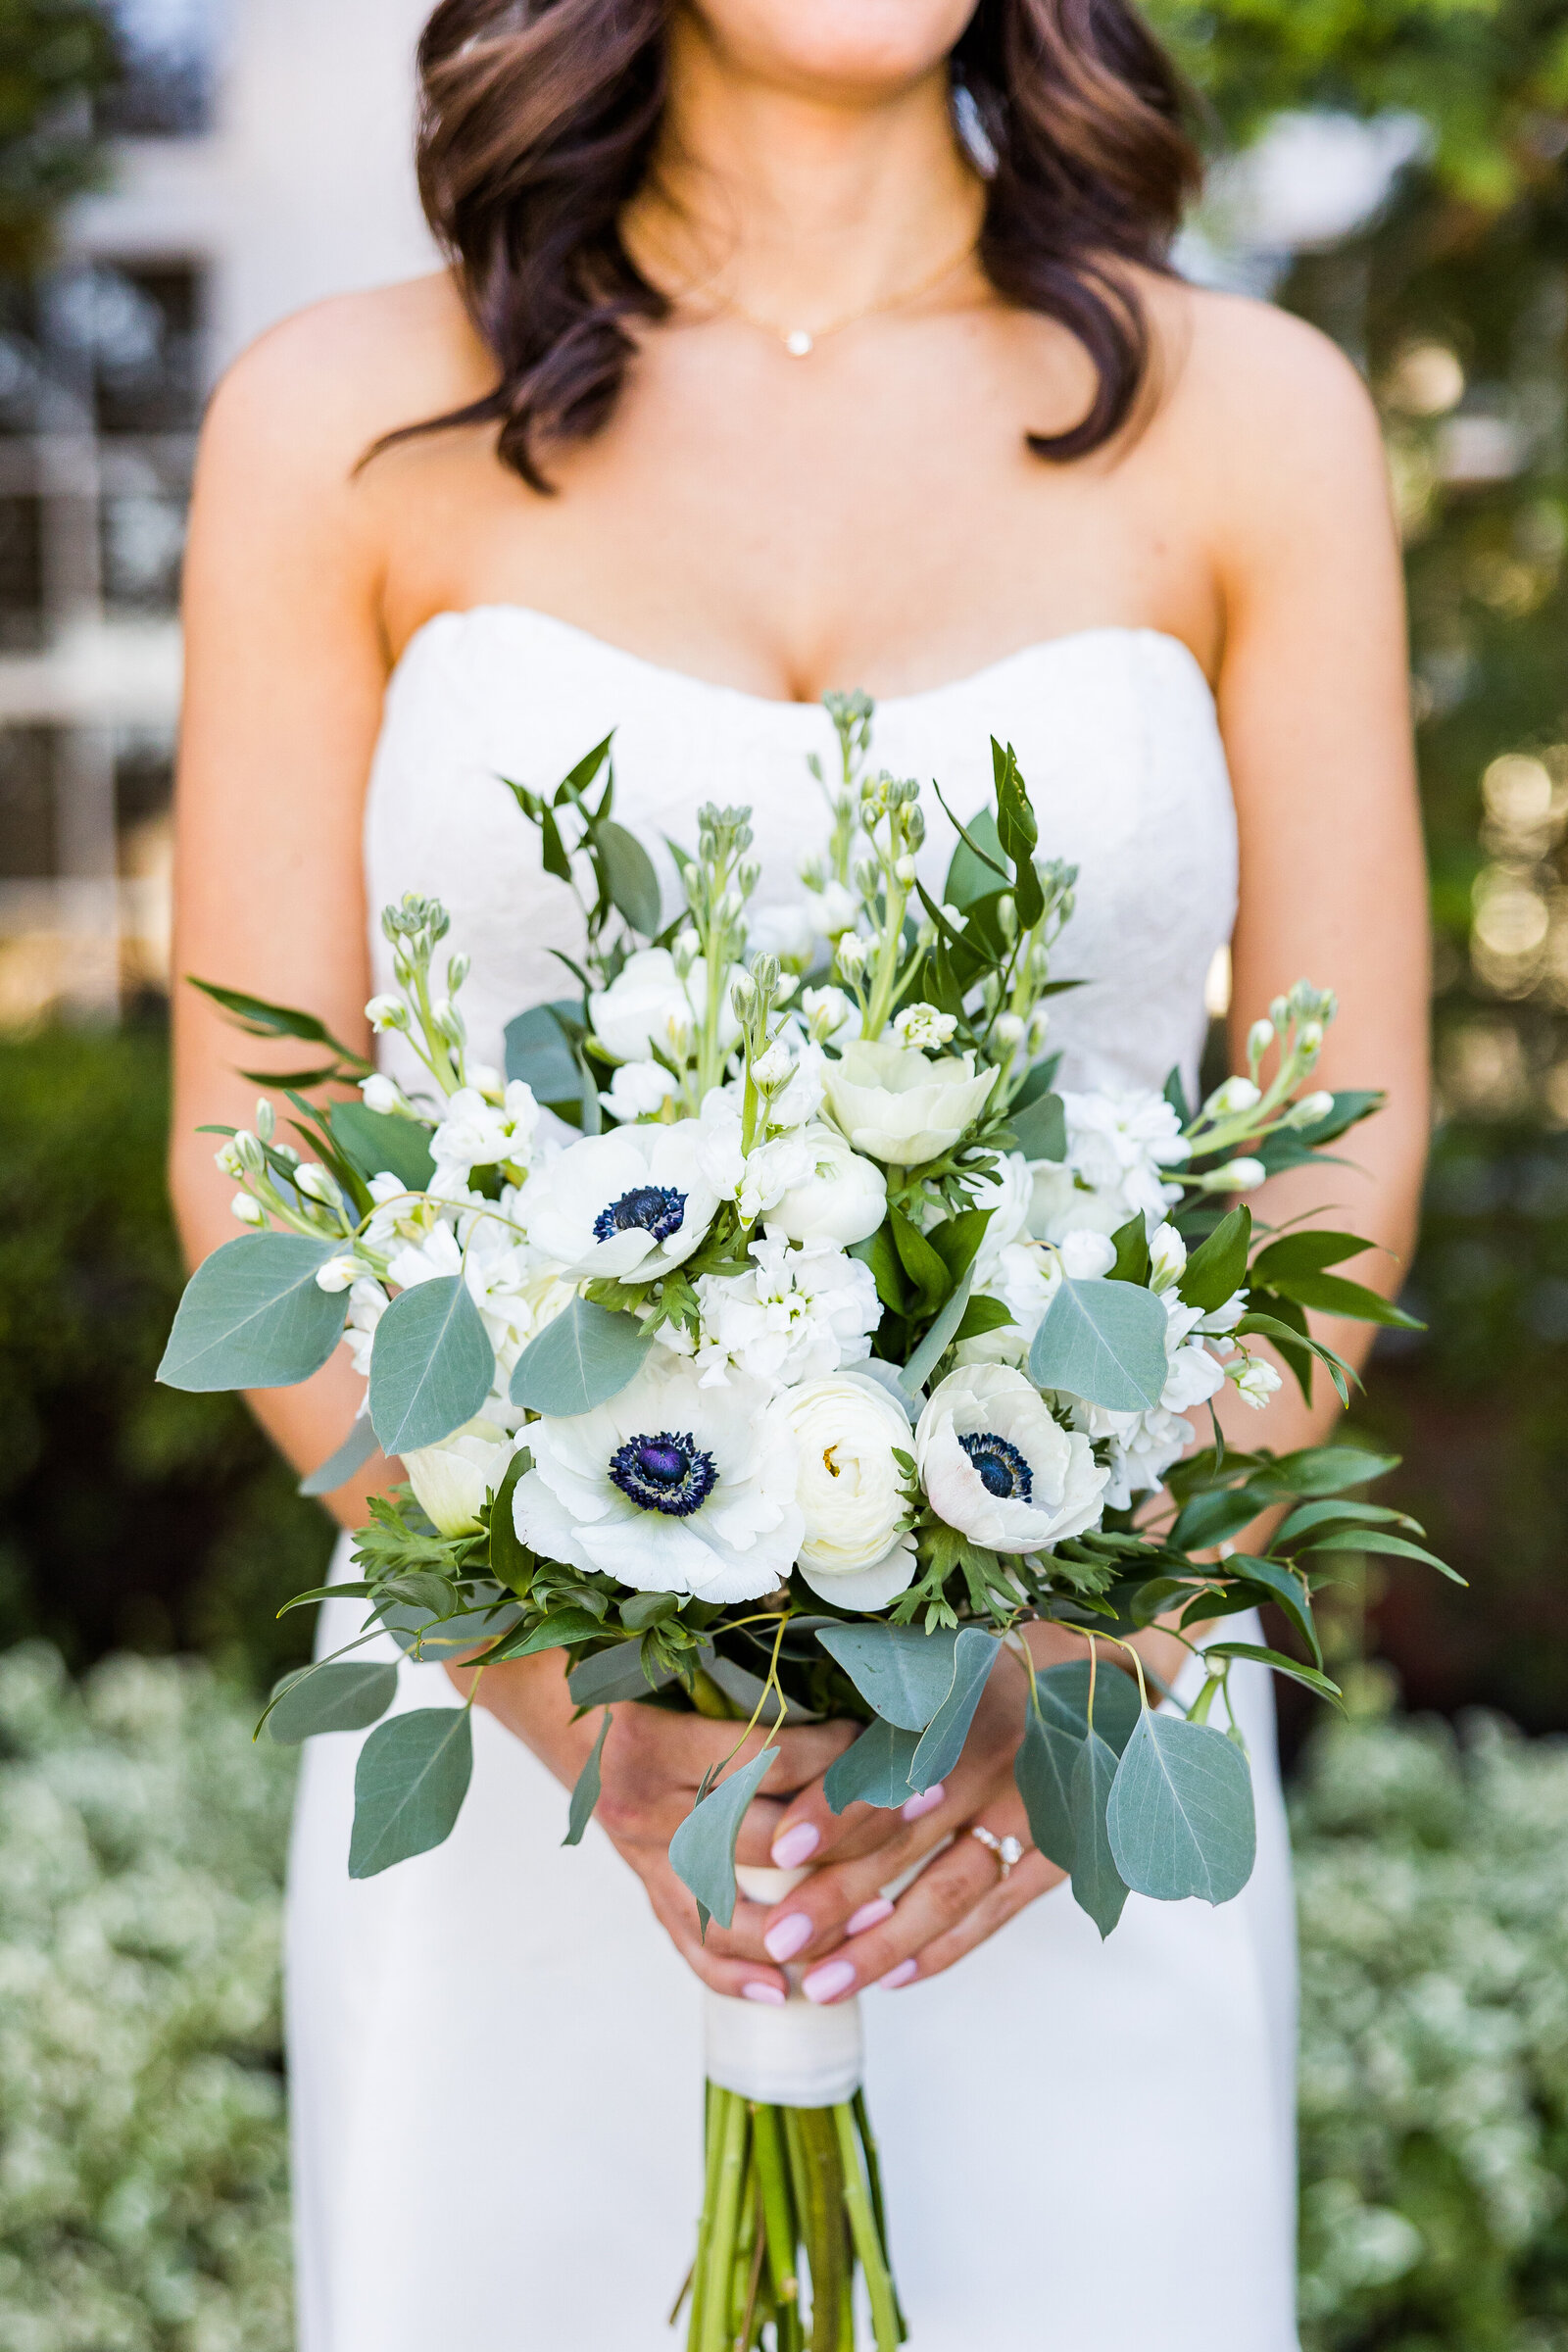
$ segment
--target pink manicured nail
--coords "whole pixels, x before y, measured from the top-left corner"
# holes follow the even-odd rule
[[[852,1938],[892,1916],[895,1904],[885,1898],[876,1898],[864,1904],[852,1915],[846,1924],[846,1935]]]
[[[945,1799],[945,1786],[939,1782],[920,1794],[913,1795],[902,1808],[902,1818],[907,1822],[913,1822],[923,1817],[938,1807]]]
[[[814,1930],[811,1918],[803,1914],[791,1914],[776,1923],[763,1938],[764,1946],[770,1958],[781,1964],[798,1954],[811,1938]]]
[[[846,1960],[833,1960],[804,1978],[802,1988],[808,1999],[818,2004],[829,2002],[850,1988],[856,1981],[857,1972],[854,1964]]]
[[[780,1869],[794,1869],[804,1864],[816,1849],[820,1841],[818,1829],[808,1822],[801,1822],[794,1825],[774,1841],[770,1851],[773,1864]]]
[[[881,1989],[897,1989],[908,1984],[917,1975],[918,1963],[915,1958],[907,1958],[878,1981]]]
[[[742,1998],[766,2005],[783,2006],[786,2002],[786,1994],[777,1986],[765,1981],[753,1981],[742,1986]]]

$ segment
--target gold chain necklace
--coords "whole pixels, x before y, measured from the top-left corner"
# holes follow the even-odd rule
[[[726,313],[778,341],[789,356],[798,360],[810,356],[820,342],[866,318],[908,306],[941,285],[974,256],[977,240],[972,235],[959,252],[949,257],[934,270],[883,300],[857,309],[814,328],[800,326],[786,328],[757,316],[733,299],[719,305],[719,315]]]

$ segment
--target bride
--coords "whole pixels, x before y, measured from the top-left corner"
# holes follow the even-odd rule
[[[267,336],[220,386],[204,440],[189,562],[176,968],[310,1006],[350,1041],[383,973],[375,911],[410,886],[441,894],[473,965],[470,1019],[494,1062],[505,1016],[546,992],[571,918],[497,775],[550,784],[613,724],[622,816],[654,847],[709,798],[753,801],[764,902],[786,900],[828,826],[803,760],[830,744],[822,693],[863,685],[878,698],[876,759],[980,805],[993,732],[1016,745],[1049,851],[1083,868],[1064,968],[1091,980],[1056,1016],[1067,1085],[1151,1084],[1199,1057],[1205,971],[1230,941],[1238,1032],[1303,973],[1342,993],[1325,1081],[1393,1090],[1343,1181],[1394,1285],[1411,1231],[1423,1138],[1424,934],[1396,552],[1374,416],[1352,368],[1299,322],[1183,283],[1163,259],[1196,172],[1170,69],[1126,0],[442,0],[422,42],[421,185],[451,268],[428,280],[323,305]],[[558,1652],[485,1677],[473,1796],[446,1847],[362,1886],[345,1875],[356,1739],[318,1740],[307,1753],[294,1855],[289,1955],[302,2352],[654,2352],[698,2206],[698,1983],[771,2003],[793,1960],[823,2002],[869,1984],[869,2091],[889,2163],[895,2248],[917,2352],[1290,2352],[1293,2322],[1293,1959],[1285,1842],[1266,1690],[1243,1687],[1262,1827],[1257,1875],[1233,1906],[1130,1904],[1106,1946],[1037,1852],[1005,1875],[968,1827],[1028,1838],[1010,1775],[1016,1698],[1000,1674],[949,1786],[900,1815],[830,1815],[819,1785],[846,1728],[797,1730],[746,1825],[741,1858],[822,1865],[803,1890],[700,1941],[663,1849],[726,1735],[697,1718],[623,1710],[597,1825],[577,1854],[558,1844],[589,1732],[572,1724]],[[176,1197],[193,1257],[233,1230],[198,1121],[251,1116],[229,1033],[190,991],[179,1008]],[[344,1436],[359,1391],[343,1361],[256,1406],[291,1460],[309,1470]],[[1280,1449],[1324,1433],[1332,1413],[1282,1391],[1261,1434]],[[458,1700],[440,1667],[404,1667],[402,1704]],[[939,1857],[896,1903],[879,1891],[935,1847]],[[332,1498],[346,1527],[364,1518],[364,1478]],[[1312,1206],[1278,1181],[1265,1215]],[[357,1630],[340,1601],[322,1640]]]

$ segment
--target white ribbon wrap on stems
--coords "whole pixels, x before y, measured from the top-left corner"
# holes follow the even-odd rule
[[[785,2004],[777,2007],[707,1991],[704,1999],[707,2079],[723,2088],[761,2103],[811,2109],[837,2105],[851,2099],[862,2081],[862,2034],[858,1996],[828,2006],[813,2005],[801,1992],[791,1968],[792,1994]],[[741,1864],[735,1872],[740,1890],[750,1900],[773,1904],[811,1875],[809,1868],[787,1871]]]

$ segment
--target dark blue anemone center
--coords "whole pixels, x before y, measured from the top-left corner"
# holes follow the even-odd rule
[[[1032,1475],[1026,1459],[1012,1444],[994,1432],[960,1434],[958,1443],[969,1458],[986,1492],[994,1497],[1028,1502],[1032,1499]]]
[[[634,1229],[646,1230],[658,1244],[666,1241],[679,1231],[685,1216],[687,1196],[674,1188],[650,1185],[633,1189],[603,1209],[594,1220],[593,1232],[597,1241],[606,1242],[618,1233]]]
[[[697,1446],[693,1435],[662,1432],[631,1438],[614,1452],[608,1466],[612,1481],[639,1507],[678,1518],[696,1513],[713,1490],[719,1477],[711,1455]]]

